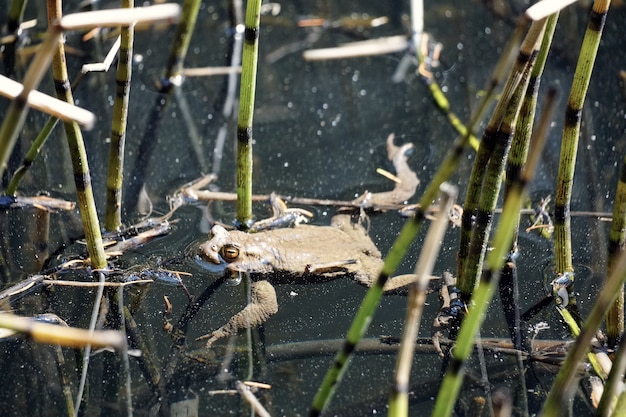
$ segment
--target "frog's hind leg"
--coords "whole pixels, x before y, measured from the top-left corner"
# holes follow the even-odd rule
[[[201,340],[208,339],[206,345],[208,348],[216,341],[222,338],[236,335],[239,330],[258,326],[266,322],[269,317],[278,311],[277,299],[274,287],[267,281],[252,282],[251,289],[251,301],[245,308],[235,315],[223,326],[209,334],[200,337],[196,340]]]
[[[393,294],[404,295],[408,294],[409,285],[417,281],[417,275],[413,274],[406,274],[392,277],[388,279],[383,288],[384,294],[389,295]],[[439,277],[431,276],[430,279],[427,292],[429,294],[439,289]]]

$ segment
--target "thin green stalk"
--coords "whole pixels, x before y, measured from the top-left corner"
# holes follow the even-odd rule
[[[252,223],[252,141],[252,130],[258,55],[258,42],[260,26],[260,12],[261,0],[248,1],[246,9],[244,41],[243,51],[239,115],[237,127],[237,218],[240,227],[247,228]]]
[[[536,109],[538,93],[541,82],[541,76],[543,72],[551,44],[558,19],[560,13],[555,13],[548,18],[541,46],[537,55],[536,62],[532,69],[527,89],[520,109],[518,122],[516,124],[515,132],[507,164],[507,168],[505,180],[505,194],[512,184],[514,178],[517,178],[521,174],[523,165],[526,161],[530,144]]]
[[[483,136],[476,158],[477,161],[480,157],[480,162],[474,162],[470,178],[476,178],[474,185],[470,179],[465,201],[461,224],[461,233],[459,249],[457,257],[457,284],[464,279],[459,276],[463,271],[471,240],[473,219],[477,210],[479,195],[479,189],[482,185],[482,176],[484,175],[479,172],[473,173],[475,169],[477,170],[486,165],[488,161],[487,155],[491,153],[495,140],[492,130],[486,129]],[[476,114],[482,121],[482,115],[486,109],[486,103],[485,98],[491,99],[497,87],[510,72],[506,70],[510,67],[514,54],[518,50],[528,22],[523,18],[519,18],[516,29],[504,50],[485,89],[486,93],[483,100],[483,105]],[[510,89],[505,86],[504,91]],[[472,288],[468,288],[468,295]],[[469,125],[474,126],[475,122]]]
[[[478,139],[470,132],[468,133],[467,129],[463,123],[454,112],[450,109],[450,103],[432,74],[425,74],[420,72],[426,81],[434,101],[437,106],[446,116],[459,135],[464,136],[469,135],[470,144],[474,150],[478,149],[479,143]],[[411,0],[412,45],[415,48],[418,64],[421,68],[425,63],[425,58],[420,48],[422,37],[424,36],[423,29],[424,25],[423,18],[423,0]]]
[[[6,195],[14,196],[19,185],[24,176],[40,152],[51,133],[58,123],[59,119],[55,117],[50,117],[43,128],[38,135],[27,153],[20,167],[15,172],[5,192]]]
[[[16,46],[18,38],[20,25],[23,19],[23,16],[27,2],[26,0],[12,0],[8,13],[7,20],[7,33],[16,37],[12,40],[4,45],[4,50],[2,55],[4,64],[4,69],[3,73],[8,76],[11,76],[15,71],[15,62]]]
[[[410,285],[405,322],[402,340],[396,363],[396,375],[389,401],[389,407],[388,416],[392,417],[408,416],[409,402],[409,387],[410,375],[415,349],[415,343],[418,333],[423,309],[426,299],[428,283],[443,240],[444,233],[449,222],[448,213],[454,203],[458,190],[449,184],[441,184],[440,210],[436,220],[432,223],[415,269],[417,281]]]
[[[521,102],[521,97],[526,90],[529,80],[530,72],[535,61],[540,40],[543,35],[546,21],[533,22],[522,44],[516,62],[506,83],[501,97],[487,127],[471,172],[470,181],[464,207],[459,254],[459,267],[457,283],[464,301],[468,301],[480,274],[497,199],[501,184],[505,160],[510,144]]]
[[[551,44],[559,13],[558,12],[548,17],[540,49],[530,75],[530,79],[522,102],[507,162],[504,193],[505,199],[508,194],[515,179],[520,176],[528,155],[534,120],[541,77]],[[519,291],[516,259],[518,254],[517,249],[517,238],[519,230],[519,214],[515,228],[513,243],[506,263],[501,273],[499,291],[503,311],[515,349],[520,351],[527,350],[526,335],[522,333]],[[522,385],[519,396],[516,396],[517,401],[521,403],[518,408],[522,410],[528,410],[528,404],[525,383],[525,378],[519,378]],[[521,376],[523,372],[524,364],[518,355],[517,365]]]
[[[134,27],[130,26],[121,28],[121,39],[116,80],[116,93],[113,111],[110,152],[109,157],[105,222],[105,228],[110,231],[119,229],[121,224],[122,189],[124,158],[128,109],[132,70]],[[122,7],[130,9],[134,8],[134,0],[122,0]]]
[[[626,417],[626,391],[623,391],[619,396],[613,412],[610,417]]]
[[[85,234],[88,252],[91,260],[91,264],[94,269],[104,269],[107,264],[103,246],[99,222],[92,190],[87,157],[81,131],[76,122],[65,122],[64,125],[71,156],[77,193],[77,200]],[[56,93],[58,98],[73,105],[73,100],[65,62],[65,52],[63,42],[59,41],[53,49],[54,55],[52,69]],[[62,14],[61,0],[48,0],[48,20],[51,27],[55,21],[60,21]]]
[[[166,67],[165,80],[171,82],[181,74],[185,57],[186,57],[191,38],[196,22],[201,3],[201,0],[184,0],[180,23],[179,23],[168,59]]]
[[[598,0],[593,4],[575,72],[565,115],[565,124],[562,137],[555,203],[554,226],[555,258],[555,271],[558,276],[567,273],[571,273],[572,284],[567,288],[568,296],[568,301],[566,306],[574,316],[577,316],[574,283],[572,252],[570,206],[580,130],[582,110],[601,36],[610,4],[610,0]]]
[[[349,360],[356,346],[367,330],[380,301],[385,283],[397,268],[404,257],[409,247],[417,235],[425,218],[426,211],[435,199],[442,183],[449,179],[458,166],[464,150],[469,145],[469,138],[492,98],[495,90],[505,75],[504,69],[507,58],[506,52],[501,57],[491,77],[485,94],[467,125],[467,135],[459,136],[450,148],[444,160],[419,201],[419,208],[415,213],[414,217],[405,224],[385,258],[383,267],[376,281],[368,291],[359,308],[348,330],[342,349],[338,352],[332,365],[327,372],[313,401],[309,416],[319,416],[330,401],[337,385],[347,369]],[[522,34],[521,30],[516,30],[510,43],[510,48],[515,49],[521,38]],[[524,27],[521,23],[518,28]]]
[[[545,111],[533,139],[533,148],[523,173],[513,185],[511,191],[505,201],[501,218],[492,244],[493,248],[486,260],[486,266],[477,287],[473,293],[469,306],[469,310],[462,324],[455,347],[452,351],[452,358],[439,391],[432,416],[445,417],[450,416],[459,393],[463,378],[465,364],[473,349],[473,341],[484,320],[486,310],[492,299],[499,276],[512,242],[518,214],[528,186],[532,179],[535,171],[547,136],[547,132],[551,121],[551,114],[556,94],[555,90],[550,90],[546,102]]]
[[[608,273],[611,274],[614,269],[615,263],[619,256],[626,251],[626,157],[622,163],[613,210],[613,214],[611,226],[609,234],[609,248]],[[611,348],[620,342],[619,340],[624,332],[624,288],[622,287],[614,304],[609,311],[606,322],[607,329],[608,345]]]
[[[135,210],[137,199],[146,181],[146,171],[157,145],[156,137],[158,137],[162,120],[170,100],[172,90],[181,82],[180,76],[196,22],[201,0],[184,0],[182,14],[169,55],[164,74],[159,90],[160,95],[157,96],[148,116],[145,129],[140,141],[136,159],[132,165],[130,176],[133,180],[127,188],[123,205],[129,210]]]
[[[540,415],[544,417],[556,417],[564,414],[563,405],[569,403],[575,389],[578,366],[584,358],[591,346],[592,341],[603,319],[618,295],[619,289],[623,286],[626,279],[626,253],[623,253],[615,264],[615,269],[607,278],[599,294],[593,307],[584,323],[578,336],[571,347],[560,369]]]
[[[39,49],[26,74],[23,83],[23,88],[21,92],[12,102],[4,118],[0,131],[0,177],[7,168],[7,163],[15,145],[17,138],[25,120],[28,110],[27,97],[32,90],[36,89],[47,70],[52,59],[53,51],[61,36],[60,28],[56,25],[51,25],[48,30],[47,36]]]

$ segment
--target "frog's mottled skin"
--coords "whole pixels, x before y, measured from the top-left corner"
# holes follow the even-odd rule
[[[233,276],[241,272],[247,272],[257,279],[266,279],[274,283],[288,282],[292,283],[320,281],[335,278],[339,276],[349,276],[364,285],[371,286],[382,268],[381,254],[361,226],[350,222],[349,215],[334,216],[331,226],[300,225],[296,227],[269,230],[257,233],[249,233],[238,231],[228,231],[218,225],[212,228],[209,240],[200,245],[199,256],[210,269],[219,270],[221,266]],[[229,260],[225,248],[238,251],[238,256],[234,260]]]

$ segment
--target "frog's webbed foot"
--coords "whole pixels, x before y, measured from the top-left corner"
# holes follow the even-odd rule
[[[250,232],[257,232],[271,229],[289,227],[308,222],[308,219],[313,217],[313,213],[307,210],[299,208],[288,208],[282,199],[281,199],[273,193],[270,196],[270,202],[273,214],[270,218],[258,221],[253,224],[250,229]]]
[[[384,294],[387,295],[407,295],[408,291],[409,285],[417,281],[417,275],[413,274],[406,274],[392,277],[388,279],[383,288]],[[435,276],[431,276],[429,282],[427,292],[429,294],[436,291],[439,287],[440,277]]]
[[[251,301],[245,308],[235,315],[223,326],[209,334],[200,337],[196,340],[201,340],[208,339],[205,347],[210,347],[214,342],[222,338],[236,335],[239,330],[258,326],[266,322],[268,318],[277,312],[278,308],[275,290],[271,284],[267,281],[258,281],[251,284]]]
[[[460,292],[456,286],[456,279],[448,272],[444,272],[442,285],[439,290],[440,305],[440,309],[435,318],[431,330],[431,338],[434,346],[440,357],[445,357],[444,353],[441,347],[441,342],[445,337],[444,332],[453,326],[457,326],[465,312],[465,305],[460,298]]]
[[[416,189],[420,182],[416,174],[407,163],[409,152],[414,146],[410,143],[399,146],[394,145],[394,135],[392,132],[387,139],[387,152],[389,160],[392,162],[397,175],[393,178],[396,183],[392,191],[376,193],[366,192],[353,201],[353,203],[365,208],[397,204],[401,204],[410,199],[415,193]]]

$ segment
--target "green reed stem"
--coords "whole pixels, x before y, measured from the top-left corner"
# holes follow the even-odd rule
[[[472,132],[467,130],[467,128],[455,113],[451,109],[450,103],[439,85],[433,77],[427,77],[426,81],[432,96],[439,109],[444,113],[450,123],[460,136],[469,136],[469,145],[475,150],[479,150],[480,142]]]
[[[168,59],[166,69],[165,79],[170,81],[181,74],[185,57],[186,57],[191,38],[196,22],[199,10],[201,4],[201,0],[185,0],[183,6],[180,23],[179,23]]]
[[[252,223],[252,155],[252,130],[258,55],[258,43],[260,27],[260,0],[248,1],[246,8],[244,40],[242,63],[239,116],[237,127],[237,218],[240,227],[247,228]]]
[[[15,172],[9,183],[8,188],[4,191],[8,195],[15,195],[15,194],[20,183],[26,173],[40,152],[51,133],[58,123],[59,119],[55,117],[50,117],[34,141],[26,155],[20,167]]]
[[[514,55],[522,41],[527,21],[521,17],[517,23],[516,28],[505,48],[487,84],[483,101],[476,114],[475,120],[469,126],[474,126],[478,120],[481,120],[489,102],[485,99],[491,99],[495,93],[496,89],[510,72],[508,70]],[[462,273],[469,248],[471,237],[473,217],[477,208],[478,202],[478,193],[473,189],[470,181],[462,215],[460,244],[457,259],[457,283],[459,279],[458,275]],[[487,148],[493,146],[493,140],[489,139],[487,143],[483,143],[479,146]],[[486,130],[483,136],[483,142],[487,133]],[[479,165],[475,162],[473,168]],[[478,158],[480,154],[480,147],[477,157]],[[468,128],[471,133],[473,128]],[[488,162],[482,161],[484,165]]]
[[[7,20],[7,33],[16,37],[4,45],[4,50],[2,55],[4,64],[4,75],[11,76],[15,71],[15,60],[16,48],[19,31],[19,27],[23,19],[23,16],[27,2],[26,0],[12,0],[8,13]]]
[[[461,239],[458,256],[459,264],[457,283],[464,301],[468,301],[479,277],[499,192],[504,168],[504,162],[508,153],[522,96],[529,81],[530,72],[535,61],[540,39],[544,33],[545,20],[533,22],[522,44],[516,61],[504,87],[501,97],[485,130],[477,156],[473,165],[464,207],[461,231]]]
[[[513,240],[517,217],[528,186],[534,175],[544,145],[551,120],[551,113],[554,106],[556,91],[552,89],[548,94],[544,113],[533,138],[533,147],[530,153],[528,161],[522,174],[512,185],[511,190],[505,201],[499,224],[493,240],[493,249],[487,257],[486,264],[477,287],[472,294],[468,312],[460,329],[455,347],[452,351],[452,358],[439,391],[432,416],[445,417],[450,416],[459,393],[463,378],[465,364],[473,349],[475,336],[484,321],[486,310],[492,299],[500,273]]]
[[[105,223],[105,229],[110,231],[119,229],[121,225],[122,192],[124,157],[130,88],[131,84],[134,29],[133,25],[121,28],[121,39],[116,79],[116,92],[113,111],[107,182],[107,189]],[[134,9],[134,0],[122,0],[122,8]]]
[[[16,32],[20,26],[27,2],[26,0],[12,0],[9,10],[7,18],[7,29],[10,34],[17,34]]]
[[[185,0],[181,16],[171,48],[164,74],[159,90],[160,95],[156,97],[148,115],[145,129],[139,143],[139,147],[135,161],[131,166],[130,178],[134,179],[127,187],[123,204],[127,210],[135,210],[137,203],[137,199],[146,181],[146,170],[157,145],[155,138],[159,135],[161,123],[165,114],[165,110],[169,104],[172,90],[181,82],[179,76],[182,69],[196,22],[200,4],[200,0]]]
[[[515,132],[507,164],[507,168],[505,180],[505,193],[511,187],[514,178],[518,178],[521,173],[528,154],[536,110],[538,93],[541,82],[541,76],[543,72],[551,44],[558,19],[560,13],[556,13],[548,17],[542,42],[534,65],[531,72],[528,86],[519,111],[519,118],[515,126]]]
[[[99,222],[92,190],[87,157],[81,130],[76,122],[65,122],[64,125],[71,156],[77,193],[77,201],[83,225],[87,247],[91,260],[91,264],[94,269],[104,269],[107,265],[104,251]],[[54,56],[52,68],[56,94],[58,98],[73,105],[73,99],[65,61],[65,52],[63,42],[59,41],[55,47],[51,48],[54,52]],[[48,20],[51,27],[55,21],[60,21],[62,14],[62,5],[60,0],[48,0]]]
[[[619,396],[613,412],[610,417],[626,417],[626,391],[623,391]]]
[[[557,184],[554,219],[555,267],[557,275],[574,272],[572,254],[570,205],[580,129],[582,110],[601,36],[609,6],[611,0],[598,0],[593,4],[575,72],[565,115],[565,123],[562,138]],[[568,303],[566,307],[576,316],[576,302],[573,282],[567,289],[568,293]],[[570,280],[574,281],[573,273]]]
[[[327,372],[314,399],[309,413],[311,417],[319,416],[330,401],[338,384],[348,367],[348,362],[356,346],[367,330],[380,301],[385,283],[397,268],[404,257],[409,247],[417,235],[425,218],[425,212],[436,198],[442,183],[449,179],[456,169],[459,163],[464,150],[469,144],[469,137],[482,116],[492,98],[495,91],[505,75],[504,70],[509,51],[507,50],[500,58],[491,77],[485,94],[479,103],[476,111],[467,125],[467,134],[456,139],[419,201],[419,208],[412,219],[406,222],[384,260],[384,265],[375,282],[368,291],[359,308],[349,328],[342,348],[337,354],[333,364]],[[519,24],[508,47],[515,50],[521,38],[523,25]]]
[[[626,277],[626,251],[619,258],[615,264],[615,268],[605,281],[593,307],[583,325],[579,335],[575,340],[562,364],[540,415],[544,417],[556,417],[564,414],[563,405],[569,402],[575,390],[579,363],[583,360],[590,347],[597,330],[610,307],[618,296],[619,290],[624,284]]]
[[[609,247],[608,274],[610,275],[614,269],[616,261],[622,253],[626,252],[626,157],[622,163],[613,210],[613,214],[611,226],[609,234]],[[622,287],[619,291],[618,297],[608,313],[606,323],[607,328],[608,346],[611,348],[615,346],[624,332],[624,288]]]
[[[559,14],[555,13],[548,18],[542,42],[534,65],[531,72],[529,82],[521,106],[506,167],[504,197],[508,195],[515,178],[519,178],[528,155],[536,109],[538,92],[543,71],[552,40]],[[500,295],[504,312],[515,348],[519,350],[523,349],[523,336],[521,332],[517,277],[517,268],[515,260],[517,252],[517,237],[519,230],[519,214],[515,229],[513,242],[509,256],[500,278]],[[524,391],[521,396],[526,396]]]
[[[559,305],[556,310],[560,313],[561,317],[570,330],[571,333],[574,338],[578,337],[580,333],[580,327],[576,319],[572,315],[569,310]],[[587,353],[587,358],[597,376],[604,380],[607,378],[606,372],[604,370],[595,352],[591,351]]]
[[[455,187],[444,183],[441,187],[441,192],[439,202],[440,211],[436,219],[431,225],[418,261],[415,270],[417,281],[410,285],[405,322],[402,339],[396,363],[395,379],[389,401],[389,407],[388,416],[392,417],[408,416],[409,404],[409,387],[410,375],[415,349],[415,343],[418,333],[423,310],[426,300],[428,282],[439,253],[445,231],[449,222],[448,213],[454,203],[458,191]]]
[[[20,131],[24,123],[28,110],[27,97],[32,90],[36,89],[47,70],[52,58],[54,48],[61,36],[61,32],[57,24],[49,27],[47,35],[28,69],[23,82],[23,88],[21,92],[11,103],[0,128],[0,177],[7,167],[7,163],[15,144]]]

